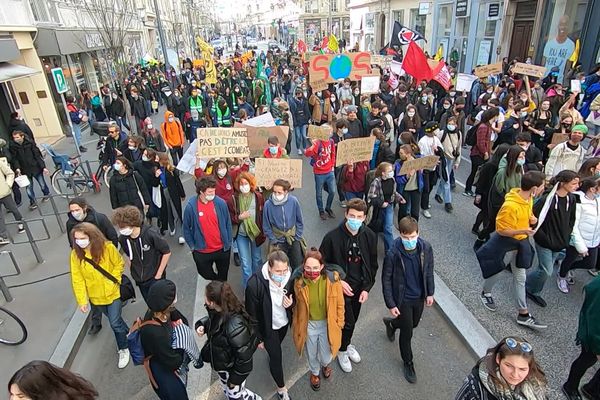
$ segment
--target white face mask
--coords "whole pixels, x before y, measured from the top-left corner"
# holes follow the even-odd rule
[[[205,195],[206,202],[207,201],[209,202],[214,200],[215,196],[214,194],[212,195]]]
[[[248,184],[244,184],[246,185],[240,185],[240,187],[239,188],[241,193],[246,194],[250,192],[250,185]]]
[[[133,232],[133,228],[131,227],[127,227],[119,229],[119,233],[124,236],[130,236]]]
[[[385,173],[384,178],[386,179],[390,179],[394,177],[394,172],[392,171]]]
[[[277,201],[283,201],[285,197],[285,194],[273,194],[273,198]]]
[[[413,117],[415,116],[415,112],[408,112],[407,115],[412,118]]]
[[[226,175],[227,171],[227,169],[218,169],[217,171],[217,175],[221,178],[222,178]]]
[[[88,247],[90,243],[90,240],[88,239],[75,239],[75,243],[81,248],[84,249]]]
[[[168,120],[170,122],[174,122],[174,117],[169,117]]]
[[[76,220],[81,222],[82,221],[85,219],[86,215],[83,211],[78,211],[76,212],[71,212],[71,216]]]
[[[148,131],[149,130],[153,129],[153,125],[152,124],[148,124],[147,127]]]
[[[150,162],[150,158],[146,157],[148,156],[142,155],[142,161],[148,162],[149,160]]]

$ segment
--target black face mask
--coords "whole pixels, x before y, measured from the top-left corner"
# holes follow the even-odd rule
[[[563,123],[562,125],[565,130],[567,131],[571,131],[572,125],[573,124],[567,124]]]

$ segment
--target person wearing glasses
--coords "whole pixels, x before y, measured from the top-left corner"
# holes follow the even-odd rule
[[[506,399],[545,400],[547,396],[547,381],[544,373],[535,358],[533,348],[525,339],[517,337],[506,337],[495,346],[489,349],[484,357],[479,360],[465,380],[454,400],[491,400],[496,399],[501,400]]]

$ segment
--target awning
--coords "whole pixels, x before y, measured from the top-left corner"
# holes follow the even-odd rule
[[[0,65],[0,82],[4,82],[21,78],[37,74],[40,72],[29,67],[24,66],[7,62],[2,62]]]

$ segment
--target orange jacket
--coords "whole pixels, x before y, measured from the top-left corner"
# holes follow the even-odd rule
[[[181,124],[179,120],[175,119],[174,122],[169,122],[169,117],[174,117],[174,113],[167,111],[164,116],[165,121],[161,125],[161,133],[163,136],[165,142],[169,148],[178,147],[183,147],[184,141],[184,135],[183,130]]]

